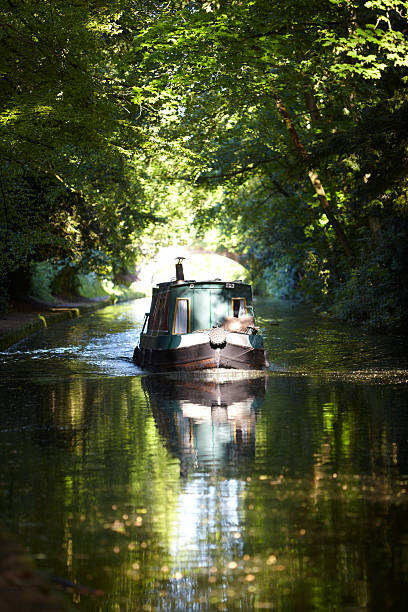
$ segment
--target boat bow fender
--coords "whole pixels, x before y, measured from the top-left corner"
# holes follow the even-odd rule
[[[225,345],[226,343],[226,332],[224,328],[222,327],[217,327],[212,329],[209,333],[209,337],[211,347],[221,347]]]

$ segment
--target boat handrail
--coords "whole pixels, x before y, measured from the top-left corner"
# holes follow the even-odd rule
[[[144,316],[144,320],[141,332],[141,336],[143,334],[148,320],[149,318],[150,313],[148,311]]]

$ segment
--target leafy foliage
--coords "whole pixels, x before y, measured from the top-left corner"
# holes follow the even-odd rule
[[[1,237],[6,246],[0,256],[0,282],[10,282],[10,276],[33,260],[52,258],[71,270],[94,271],[119,277],[141,257],[178,237],[186,241],[214,226],[220,230],[220,246],[243,254],[260,282],[282,295],[304,299],[346,318],[376,326],[400,327],[406,324],[404,283],[397,280],[406,260],[407,162],[407,3],[396,0],[287,0],[209,1],[156,3],[127,0],[41,4],[28,1],[17,6],[9,1],[2,9],[0,69],[6,83],[0,95]],[[373,306],[364,307],[361,292]],[[375,295],[382,296],[375,309]]]
[[[195,219],[201,230],[215,223],[223,230],[223,242],[245,254],[258,276],[287,296],[301,297],[325,308],[334,303],[333,311],[339,316],[376,326],[398,327],[406,323],[404,304],[405,290],[396,280],[395,269],[401,269],[407,252],[390,238],[396,229],[406,237],[406,225],[400,220],[406,209],[406,108],[407,6],[405,2],[329,0],[325,2],[285,2],[283,12],[281,3],[256,0],[247,2],[169,4],[160,8],[153,21],[134,39],[135,60],[147,75],[146,84],[135,86],[135,100],[149,105],[162,120],[158,132],[174,151],[183,152],[187,177],[217,193],[217,204],[201,205]],[[363,306],[356,283],[355,278],[369,278],[367,294],[382,296],[378,309]],[[373,273],[380,265],[381,275]]]
[[[147,201],[141,184],[140,168],[147,155],[141,149],[144,137],[137,123],[138,108],[131,101],[132,93],[126,82],[127,74],[122,64],[134,32],[148,4],[135,11],[132,2],[118,0],[113,2],[41,3],[30,1],[22,3],[6,2],[0,11],[1,72],[4,86],[0,95],[0,238],[5,247],[0,254],[0,285],[10,286],[12,275],[23,269],[28,271],[31,261],[53,259],[71,269],[94,270],[102,274],[118,273],[138,259],[134,241],[158,221],[154,202]]]

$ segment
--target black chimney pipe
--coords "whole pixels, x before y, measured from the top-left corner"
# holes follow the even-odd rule
[[[178,260],[176,264],[176,280],[179,281],[184,281],[184,274],[182,260],[186,259],[183,257],[178,257],[177,260]]]

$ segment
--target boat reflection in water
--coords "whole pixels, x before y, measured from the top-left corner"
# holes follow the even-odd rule
[[[142,384],[150,399],[150,405],[160,434],[172,454],[180,459],[180,472],[185,477],[190,470],[209,471],[230,466],[234,470],[244,467],[248,460],[252,462],[255,450],[256,419],[258,410],[263,401],[267,383],[267,378],[263,372],[245,371],[218,370],[205,372],[177,373],[149,376],[142,378]]]

